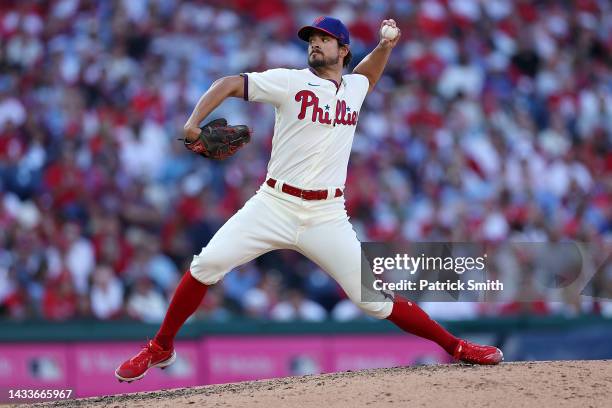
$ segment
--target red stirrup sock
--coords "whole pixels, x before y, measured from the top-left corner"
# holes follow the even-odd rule
[[[200,304],[206,293],[208,286],[200,282],[192,276],[191,272],[188,270],[183,276],[176,289],[169,306],[162,324],[153,341],[166,350],[173,348],[173,341],[179,330],[187,319],[193,314]]]
[[[410,333],[430,340],[435,342],[452,356],[458,343],[459,339],[454,336],[447,331],[440,325],[429,317],[416,303],[407,300],[396,294],[394,301],[392,311],[388,319],[403,330]]]

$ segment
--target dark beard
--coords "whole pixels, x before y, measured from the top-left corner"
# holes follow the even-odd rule
[[[309,56],[308,61],[308,65],[312,68],[317,68],[324,67],[337,64],[339,61],[339,55],[337,55],[335,59],[331,57],[327,58],[312,60]]]

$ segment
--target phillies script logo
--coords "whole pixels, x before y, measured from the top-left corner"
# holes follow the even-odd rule
[[[330,109],[329,105],[322,107],[319,106],[319,98],[311,90],[300,90],[295,96],[295,100],[301,103],[300,113],[298,115],[298,119],[303,120],[306,116],[307,108],[312,107],[312,113],[311,118],[312,122],[317,122],[324,124],[332,124],[332,119],[330,116]],[[335,118],[333,121],[333,125],[339,124],[356,126],[358,115],[356,111],[351,111],[344,100],[340,100],[336,102],[335,113]]]

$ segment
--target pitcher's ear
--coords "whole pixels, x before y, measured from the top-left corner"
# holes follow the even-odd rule
[[[352,60],[352,54],[349,48],[348,47],[344,47],[347,49],[347,53],[343,61],[343,67],[347,68]]]

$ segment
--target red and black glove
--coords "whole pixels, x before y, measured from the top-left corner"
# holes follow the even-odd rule
[[[204,157],[216,160],[222,160],[231,156],[239,149],[250,141],[251,132],[249,128],[245,125],[228,126],[226,119],[220,118],[207,123],[200,127],[200,133],[198,137],[195,141],[191,142],[184,141],[186,148]]]

